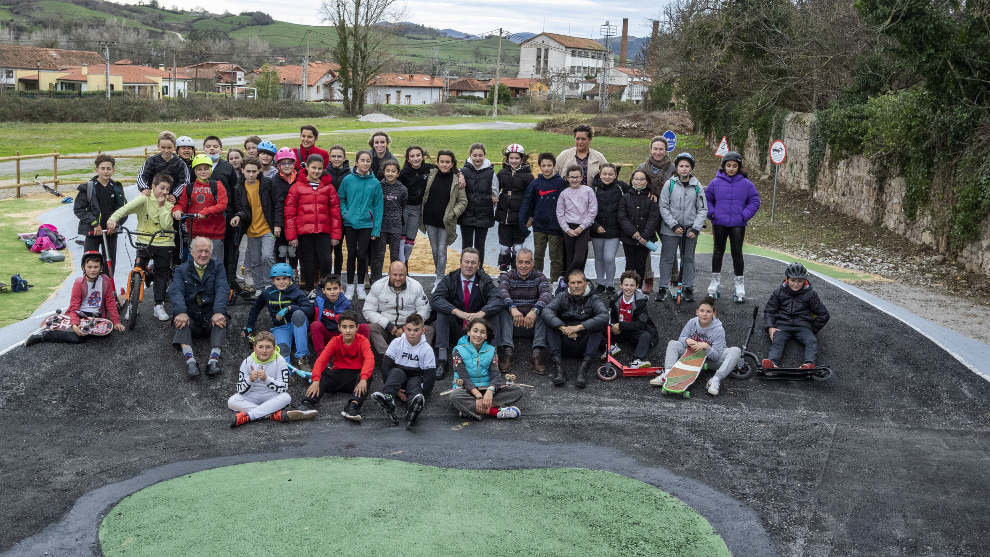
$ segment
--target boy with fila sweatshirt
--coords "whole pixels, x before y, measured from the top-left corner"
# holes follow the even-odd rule
[[[352,393],[341,415],[345,418],[357,423],[363,421],[360,411],[367,395],[367,386],[374,368],[374,357],[369,340],[365,337],[357,334],[358,326],[358,315],[352,311],[345,311],[337,317],[339,335],[332,338],[320,354],[312,370],[312,382],[306,391],[303,404],[311,408],[315,406],[324,393],[341,392]],[[324,374],[324,370],[332,360],[333,366],[329,373]]]
[[[243,361],[240,367],[237,386],[237,392],[228,399],[228,407],[237,413],[231,425],[232,429],[250,422],[267,418],[276,421],[312,420],[317,416],[316,410],[284,410],[292,400],[287,391],[288,379],[288,366],[276,347],[274,335],[267,331],[261,331],[256,335],[252,354]]]
[[[677,340],[671,340],[667,346],[664,367],[669,371],[689,348],[696,350],[708,349],[707,361],[718,368],[713,377],[707,382],[706,389],[713,396],[719,395],[720,383],[736,365],[742,350],[737,347],[726,347],[724,328],[720,320],[716,318],[715,299],[711,296],[706,296],[699,304],[696,310],[696,316],[687,322]],[[650,381],[652,386],[661,386],[666,379],[666,372]]]
[[[425,406],[425,393],[431,392],[435,378],[436,363],[432,347],[423,339],[424,321],[420,314],[414,313],[408,316],[403,327],[403,335],[392,340],[383,357],[382,370],[388,370],[383,390],[372,394],[372,398],[378,402],[394,423],[399,423],[395,411],[394,398],[403,387],[409,400],[406,416],[406,429],[413,427],[418,416]]]

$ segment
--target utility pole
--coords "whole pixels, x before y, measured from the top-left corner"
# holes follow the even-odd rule
[[[303,60],[302,71],[301,75],[302,83],[300,99],[304,101],[308,99],[307,88],[308,83],[309,47],[310,43],[308,33],[307,31],[306,40],[306,53]]]
[[[492,117],[494,119],[498,117],[498,107],[500,84],[500,61],[502,49],[503,28],[499,28],[499,39],[494,86],[493,110]]]
[[[171,79],[172,83],[171,86],[172,98],[178,98],[177,89],[177,73],[176,56],[176,52],[173,47],[173,54]]]
[[[110,46],[116,46],[116,41],[101,41],[100,46],[105,58],[105,79],[106,99],[110,101],[111,95],[110,72],[110,51],[109,53]]]
[[[604,38],[604,43],[605,49],[603,53],[602,76],[600,83],[600,113],[606,113],[608,106],[609,70],[610,61],[609,44],[610,39],[615,33],[615,26],[606,21],[601,27],[601,32]]]

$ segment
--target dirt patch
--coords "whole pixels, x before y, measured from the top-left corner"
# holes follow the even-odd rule
[[[593,125],[595,135],[629,138],[648,138],[658,135],[669,129],[678,134],[687,134],[693,132],[693,122],[686,111],[658,111],[646,113],[589,115],[568,115],[544,119],[537,124],[536,129],[553,133],[570,134],[576,125],[583,123]]]

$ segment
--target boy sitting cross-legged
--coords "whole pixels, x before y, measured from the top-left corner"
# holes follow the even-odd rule
[[[358,315],[352,311],[346,311],[336,317],[340,334],[332,338],[318,357],[312,371],[312,383],[307,389],[303,404],[309,407],[314,407],[324,393],[341,392],[352,393],[341,415],[345,418],[359,423],[364,419],[359,412],[367,395],[367,386],[374,368],[374,357],[369,340],[365,337],[357,334],[358,326]],[[333,365],[326,375],[324,371],[331,360]]]
[[[378,402],[393,421],[397,423],[394,399],[400,389],[404,389],[409,401],[406,416],[407,428],[411,428],[425,405],[425,394],[431,393],[435,378],[436,363],[432,347],[422,338],[425,327],[423,317],[414,312],[406,318],[402,335],[392,340],[383,357],[382,369],[387,376],[382,391],[373,393],[372,397]]]
[[[313,420],[317,415],[316,409],[298,410],[283,410],[292,400],[287,392],[288,378],[288,367],[277,349],[274,335],[267,331],[261,331],[256,335],[252,354],[245,358],[240,367],[237,385],[237,392],[228,399],[228,407],[237,413],[231,425],[232,429],[252,421],[269,418],[275,421]]]

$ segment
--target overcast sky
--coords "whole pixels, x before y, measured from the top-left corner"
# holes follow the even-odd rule
[[[487,0],[456,1],[424,0],[399,0],[406,10],[402,20],[440,29],[449,28],[472,34],[482,34],[504,27],[509,33],[542,31],[596,38],[601,36],[600,27],[607,20],[616,26],[616,34],[621,33],[621,19],[626,16],[630,21],[630,35],[642,37],[650,35],[650,19],[658,17],[662,2],[632,2],[628,0],[526,0],[518,2]],[[255,11],[264,11],[277,20],[320,26],[320,0],[294,0],[290,2],[277,2],[254,0],[223,0],[174,2],[176,0],[158,0],[161,5],[168,6],[176,5],[188,10],[200,7],[213,13]],[[136,4],[138,0],[112,0],[118,3]]]

